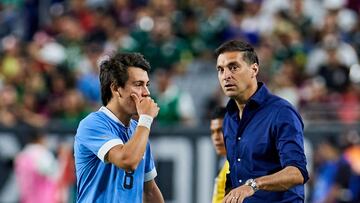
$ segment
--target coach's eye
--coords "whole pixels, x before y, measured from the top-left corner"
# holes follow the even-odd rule
[[[235,65],[231,66],[229,68],[230,71],[236,71],[239,67]]]

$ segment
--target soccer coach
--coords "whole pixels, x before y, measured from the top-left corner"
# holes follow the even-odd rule
[[[259,71],[259,65],[258,58],[252,46],[242,41],[233,40],[224,43],[216,50],[218,78],[225,95],[230,98],[226,108],[227,110],[223,125],[224,137],[228,160],[230,165],[230,177],[233,188],[224,198],[223,203],[261,203],[265,202],[288,203],[304,203],[304,183],[309,179],[306,167],[306,158],[304,154],[303,139],[303,122],[297,111],[286,101],[270,93],[265,84],[258,82],[256,77]]]

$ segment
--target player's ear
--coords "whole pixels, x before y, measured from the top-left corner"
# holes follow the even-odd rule
[[[113,82],[110,87],[111,91],[113,95],[117,95],[117,96],[121,97],[121,92],[120,94],[121,88],[118,88]]]

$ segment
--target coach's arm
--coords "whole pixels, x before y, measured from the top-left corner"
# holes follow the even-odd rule
[[[289,189],[294,186],[304,183],[304,178],[302,174],[298,168],[293,166],[288,166],[283,169],[273,174],[265,176],[260,177],[255,179],[257,186],[259,190],[274,191],[285,191]],[[255,193],[252,187],[246,185],[242,185],[230,191],[228,195],[226,195],[223,201],[225,203],[230,203],[233,199],[237,199],[237,202],[240,203],[247,197],[251,196]]]
[[[149,181],[148,181],[144,183],[144,203],[164,203],[164,200],[162,195],[154,179]]]

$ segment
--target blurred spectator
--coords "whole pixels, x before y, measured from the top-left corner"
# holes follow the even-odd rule
[[[11,86],[7,85],[1,88],[0,89],[0,125],[10,127],[12,127],[16,125],[18,121],[17,118],[17,107],[16,103],[17,99],[17,95],[16,90]]]
[[[297,85],[297,82],[299,82],[298,78],[300,74],[298,74],[298,69],[296,65],[293,61],[289,60],[284,62],[278,71],[274,76],[273,79],[272,83],[270,83],[270,86],[273,90],[274,94],[279,96],[289,101],[294,107],[298,108],[299,106],[300,101],[300,97]]]
[[[312,193],[312,199],[311,197],[313,203],[330,203],[334,197],[331,197],[331,188],[335,181],[335,177],[338,169],[339,160],[340,156],[340,150],[337,141],[336,137],[332,137],[328,136],[320,142],[318,146],[316,147],[317,151],[315,153],[315,164],[317,169],[315,172],[313,183],[314,182],[314,189]]]
[[[349,9],[345,7],[346,5],[347,0],[324,0],[323,3],[324,8],[326,9],[327,15],[332,15],[338,27],[343,35],[346,35],[346,33],[353,29],[357,22],[358,16],[354,11]],[[325,19],[326,21],[326,16]]]
[[[81,66],[83,71],[83,72],[78,74],[77,85],[78,90],[83,94],[87,104],[91,106],[97,106],[97,104],[99,104],[101,98],[100,97],[100,83],[98,77],[99,79],[99,69],[98,64],[100,56],[103,53],[101,45],[95,43],[91,43],[93,44],[87,45],[86,52],[86,53]]]
[[[196,11],[193,9],[189,8],[185,10],[184,10],[179,18],[179,22],[175,22],[175,28],[179,36],[184,39],[187,45],[188,45],[191,52],[187,53],[189,58],[194,57],[193,59],[196,60],[197,57],[200,57],[209,51],[207,46],[208,46],[204,38],[201,36],[200,31],[200,26],[198,21],[198,17]]]
[[[198,7],[201,16],[198,16],[198,20],[199,32],[201,37],[205,42],[208,50],[213,50],[219,45],[223,42],[224,38],[223,37],[223,33],[225,29],[229,24],[230,14],[229,10],[224,7],[221,0],[216,0],[210,1],[202,0],[197,2]]]
[[[325,45],[325,52],[327,60],[323,62],[324,63],[319,66],[319,69],[317,75],[318,75],[324,78],[327,88],[331,91],[341,92],[345,92],[348,88],[350,83],[349,72],[349,67],[348,67],[341,62],[336,55],[337,48],[337,44],[331,44],[331,43]]]
[[[51,151],[45,145],[46,141],[43,133],[35,129],[29,129],[26,136],[28,137],[30,141],[22,151],[21,153],[17,155],[15,162],[15,172],[19,188],[20,196],[20,203],[41,203],[58,202],[56,198],[57,196],[56,191],[57,177],[59,168],[58,163]]]
[[[57,160],[54,155],[47,145],[47,138],[43,131],[39,128],[26,127],[26,134],[25,136],[27,143],[22,151],[16,156],[15,163],[15,174],[20,195],[19,200],[20,203],[50,203],[57,203],[74,202],[73,187],[75,183],[74,166],[72,147],[67,145],[64,143],[59,143],[58,156]]]
[[[337,108],[339,119],[342,123],[348,125],[352,125],[356,124],[359,120],[360,118],[360,95],[359,90],[354,86],[356,85],[351,84],[347,89],[341,96],[341,102],[338,109]]]
[[[268,6],[263,6],[264,4],[263,0],[247,0],[245,1],[244,2],[244,13],[243,18],[241,22],[240,27],[243,31],[246,37],[251,44],[256,45],[258,44],[262,35],[266,35],[272,32],[273,28],[274,20],[274,16],[272,16],[270,12],[262,12],[261,8],[270,8],[268,7],[275,8],[271,6],[267,7]]]
[[[5,37],[1,40],[1,44],[3,48],[4,54],[1,61],[0,68],[0,73],[2,73],[6,79],[6,80],[10,82],[14,80],[18,76],[21,71],[20,52],[20,48],[21,48],[19,39],[12,35],[10,35]]]
[[[338,105],[337,101],[336,101],[330,96],[324,80],[323,78],[319,77],[314,77],[304,81],[302,86],[300,90],[301,102],[300,110],[302,111],[302,115],[304,115],[304,118],[313,121],[322,121],[326,120],[331,121],[335,120],[337,118],[337,114],[334,110],[336,105]]]
[[[130,26],[132,25],[130,24],[134,21],[135,15],[134,17],[135,13],[133,11],[132,1],[128,0],[114,0],[114,6],[111,7],[111,12],[113,16],[118,25],[127,27]]]
[[[64,96],[62,100],[62,105],[61,113],[58,117],[63,125],[71,127],[76,127],[79,123],[89,112],[89,110],[85,104],[84,106],[85,102],[84,99],[81,93],[75,89],[71,90],[68,90]]]
[[[194,126],[196,123],[195,111],[193,101],[189,94],[181,90],[173,83],[172,74],[171,70],[163,69],[159,69],[155,71],[156,90],[153,94],[154,99],[160,108],[161,110],[158,115],[156,121],[162,126],[170,126],[178,124],[182,124],[188,126]]]
[[[360,202],[360,138],[358,132],[354,130],[351,130],[342,135],[341,143],[343,148],[343,152],[339,161],[338,168],[336,172],[334,185],[332,185],[331,192],[328,196],[334,199],[329,198],[328,202],[334,201],[337,203],[355,203]]]
[[[24,122],[25,124],[36,127],[42,127],[46,125],[48,121],[48,118],[44,115],[42,111],[41,106],[39,106],[38,97],[34,94],[30,92],[25,92],[22,99],[23,99],[23,103],[20,108],[19,111],[19,115],[21,115],[20,120]]]
[[[64,15],[59,18],[58,26],[59,34],[57,35],[57,39],[61,45],[65,48],[65,64],[68,69],[73,70],[79,67],[79,62],[83,55],[82,45],[83,45],[85,37],[85,32],[84,28],[80,25],[80,19],[77,18],[71,15]]]
[[[289,19],[294,26],[295,26],[296,30],[298,30],[302,37],[306,39],[304,43],[309,42],[309,40],[312,36],[312,31],[313,31],[311,18],[310,17],[306,12],[305,14],[305,6],[306,2],[303,0],[293,0],[289,2],[291,5],[289,9]]]
[[[24,38],[26,41],[30,41],[33,37],[39,27],[39,20],[40,12],[39,10],[40,0],[26,0],[28,1],[23,1],[24,5],[23,6],[22,14],[26,23],[23,23],[24,27]]]
[[[340,63],[349,67],[353,65],[358,63],[358,58],[356,53],[354,49],[351,45],[340,40],[337,35],[333,34],[328,34],[323,37],[320,45],[316,47],[310,52],[308,56],[308,60],[306,66],[306,72],[311,75],[315,75],[318,71],[320,66],[325,63],[329,60],[326,50],[330,48],[331,47],[333,47],[335,54],[336,57],[339,62]]]
[[[0,37],[3,37],[9,34],[13,34],[19,36],[21,36],[21,34],[25,34],[21,22],[23,19],[21,15],[21,9],[23,5],[23,1],[21,0],[2,0],[0,3],[0,20],[1,18],[0,25]]]
[[[247,41],[251,41],[252,40],[252,36],[251,34],[249,35],[242,29],[241,24],[245,16],[244,17],[245,12],[244,3],[243,1],[237,1],[235,5],[232,8],[229,21],[229,25],[225,28],[224,33],[224,40],[236,39],[237,38],[239,39],[243,39]]]
[[[273,35],[273,40],[275,40],[275,44],[273,41],[273,48],[275,52],[274,55],[275,62],[275,66],[280,64],[287,60],[292,60],[296,65],[300,74],[306,62],[306,52],[305,47],[304,40],[298,29],[296,29],[295,25],[291,20],[289,15],[285,11],[281,11],[276,14],[274,18]]]
[[[154,23],[153,27],[149,33],[144,33],[147,41],[143,44],[140,50],[134,50],[140,52],[144,54],[145,58],[149,60],[153,71],[159,67],[172,67],[178,63],[185,62],[187,53],[190,51],[188,46],[184,40],[174,35],[172,25],[170,19],[164,16],[157,16],[153,19]]]
[[[57,194],[59,199],[59,203],[74,202],[76,202],[76,187],[75,166],[73,154],[73,150],[71,145],[66,143],[62,143],[59,145],[58,154],[58,160],[60,164],[59,168],[60,174],[58,179],[57,188]]]

